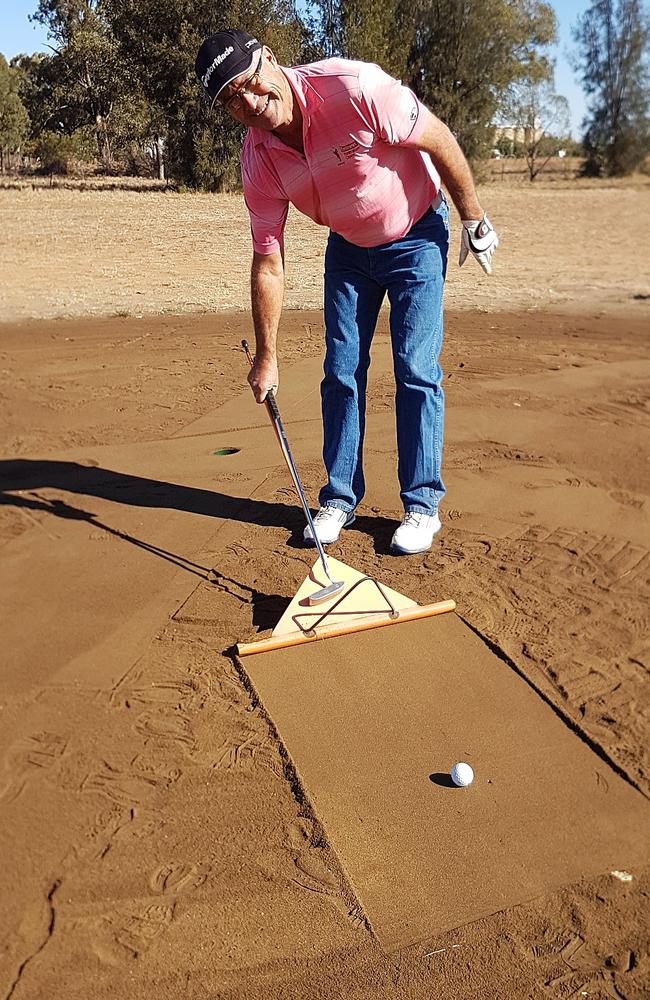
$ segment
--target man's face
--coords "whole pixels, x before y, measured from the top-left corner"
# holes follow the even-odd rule
[[[235,120],[249,127],[255,127],[270,131],[291,120],[292,100],[289,86],[271,51],[265,45],[254,60],[253,67],[233,80],[219,96],[218,101]]]

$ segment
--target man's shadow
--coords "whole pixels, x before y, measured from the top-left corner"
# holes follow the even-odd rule
[[[216,490],[209,490],[181,485],[68,461],[12,459],[0,461],[0,503],[21,507],[33,505],[29,497],[21,496],[18,491],[32,491],[47,487],[85,496],[98,497],[129,506],[173,509],[241,523],[284,528],[292,532],[289,544],[302,547],[302,533],[304,526],[304,515],[298,502],[292,505],[281,502],[270,503],[264,500],[229,496]],[[364,516],[358,518],[353,527],[368,533],[379,543],[378,552],[388,551],[387,539],[394,526],[393,522],[380,516]],[[49,502],[46,509],[57,516],[70,517],[74,508]]]
[[[0,501],[19,506],[25,498],[14,494],[20,491],[32,491],[47,487],[85,496],[98,497],[129,506],[174,509],[222,519],[269,526],[291,527],[296,514],[295,508],[289,505],[229,496],[214,490],[200,489],[68,461],[13,459],[0,462]],[[59,511],[60,516],[69,516]]]
[[[303,548],[304,515],[299,504],[273,503],[257,499],[232,497],[214,490],[206,490],[65,461],[13,459],[0,461],[0,504],[17,507],[29,514],[39,511],[64,519],[85,521],[104,531],[175,565],[229,592],[229,584],[251,592],[245,599],[253,608],[253,623],[259,630],[271,627],[290,603],[285,596],[260,592],[222,575],[216,568],[203,566],[103,522],[94,513],[74,506],[68,502],[39,495],[38,489],[51,488],[82,496],[97,497],[129,506],[180,510],[216,518],[263,526],[280,527],[292,532],[287,544]],[[392,523],[381,517],[358,518],[355,526],[381,538],[376,551],[387,550]]]

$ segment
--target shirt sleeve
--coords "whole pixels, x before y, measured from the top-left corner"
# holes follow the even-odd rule
[[[283,244],[283,236],[290,202],[279,189],[272,172],[265,170],[263,165],[250,147],[245,144],[241,158],[242,180],[245,203],[249,212],[253,247],[255,252],[265,255],[280,251]]]
[[[366,121],[380,140],[392,145],[416,146],[426,124],[424,112],[425,108],[410,89],[386,73],[376,64],[363,64],[359,74],[360,104],[360,111]]]

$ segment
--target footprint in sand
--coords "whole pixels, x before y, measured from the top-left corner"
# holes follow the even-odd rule
[[[211,870],[208,865],[201,863],[177,862],[171,862],[161,866],[154,871],[150,877],[149,884],[152,891],[157,894],[169,896],[173,896],[196,889],[205,882]]]
[[[111,965],[118,965],[129,960],[135,960],[147,950],[155,939],[170,925],[174,917],[174,905],[152,904],[138,912],[109,914],[86,925],[91,934],[91,947],[101,962]]]
[[[214,766],[215,770],[232,771],[249,771],[256,767],[263,767],[280,776],[283,774],[282,762],[273,745],[267,736],[254,731],[250,731],[237,737],[230,737],[223,742],[217,751]]]
[[[95,815],[94,819],[81,842],[77,844],[73,844],[66,862],[91,861],[97,861],[105,857],[112,845],[114,838],[126,827],[133,822],[134,810],[121,807],[115,803]]]
[[[615,502],[623,506],[632,508],[640,511],[645,505],[645,499],[640,496],[638,496],[622,491],[612,491],[608,494]]]
[[[162,826],[162,820],[158,817],[153,817],[137,809],[124,807],[115,803],[99,811],[87,828],[80,842],[72,845],[69,853],[65,860],[65,865],[82,861],[97,861],[103,859],[113,846],[114,841],[142,840],[151,836]]]
[[[150,797],[158,790],[169,788],[180,776],[182,772],[178,768],[164,774],[127,768],[127,769],[116,767],[104,761],[100,770],[86,776],[81,786],[83,791],[101,794],[120,805],[127,806],[136,806],[144,799]]]
[[[67,739],[58,735],[47,732],[43,732],[28,737],[20,741],[10,749],[4,762],[5,780],[0,785],[0,799],[10,803],[21,795],[31,775],[40,770],[48,770],[60,760],[67,748]]]
[[[144,712],[138,717],[134,727],[138,733],[146,738],[155,738],[161,740],[166,740],[180,745],[185,749],[192,749],[195,743],[195,739],[191,724],[190,719],[179,711],[172,711],[161,708]]]
[[[350,923],[354,929],[367,928],[367,919],[361,906],[353,900],[348,900],[343,894],[338,876],[328,865],[326,852],[320,844],[320,836],[313,821],[306,817],[300,817],[287,827],[285,849],[282,857],[267,855],[261,862],[262,871],[277,879],[278,869],[286,879],[306,892],[319,895],[333,905]]]

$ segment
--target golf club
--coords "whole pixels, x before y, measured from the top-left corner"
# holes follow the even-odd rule
[[[286,463],[297,491],[321,561],[323,569],[329,584],[323,588],[311,594],[308,598],[310,605],[321,603],[340,593],[344,586],[344,581],[334,581],[331,576],[325,552],[316,532],[310,510],[292,457],[275,398],[273,390],[269,389],[264,401]],[[251,366],[255,363],[246,340],[242,340],[242,345]]]

